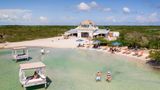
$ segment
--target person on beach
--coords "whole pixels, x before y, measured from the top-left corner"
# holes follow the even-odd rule
[[[115,51],[113,47],[111,47],[111,52],[113,55]]]
[[[107,72],[106,81],[110,82],[112,79],[111,73],[109,71]]]
[[[101,81],[102,72],[98,71],[96,74],[96,81]]]

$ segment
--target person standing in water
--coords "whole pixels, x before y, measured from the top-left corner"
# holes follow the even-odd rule
[[[41,48],[41,54],[44,55],[45,53],[45,52],[44,48]]]
[[[98,71],[96,74],[96,81],[101,81],[102,72]]]
[[[106,81],[110,82],[112,79],[111,73],[109,71],[107,72]]]

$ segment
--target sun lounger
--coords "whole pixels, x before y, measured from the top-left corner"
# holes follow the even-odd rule
[[[125,53],[127,54],[131,54],[131,50],[129,50]]]
[[[121,53],[126,54],[129,52],[129,51],[130,50],[126,50]]]
[[[131,55],[136,56],[138,55],[138,51],[135,51],[134,54]]]
[[[117,51],[115,52],[121,52],[121,48],[117,48]]]
[[[139,57],[143,56],[143,53],[145,52],[141,51],[138,56]]]
[[[127,52],[127,51],[126,50],[121,53],[124,54]]]

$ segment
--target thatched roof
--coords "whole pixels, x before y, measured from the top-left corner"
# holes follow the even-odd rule
[[[80,23],[82,25],[95,25],[95,23],[93,21],[89,20],[85,20]]]

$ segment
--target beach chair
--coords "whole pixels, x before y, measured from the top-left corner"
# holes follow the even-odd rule
[[[138,51],[135,51],[134,54],[131,55],[136,56],[138,55]]]
[[[124,50],[122,53],[122,54],[126,54],[128,51],[129,50]]]
[[[121,52],[121,48],[119,47],[117,47],[116,49],[116,53],[117,51],[118,53]]]
[[[90,48],[89,44],[88,46],[87,44],[86,48]]]
[[[143,53],[145,52],[141,51],[140,52],[137,56],[139,57],[143,56]]]
[[[131,54],[131,52],[133,51],[129,50],[125,53],[127,54]]]

